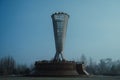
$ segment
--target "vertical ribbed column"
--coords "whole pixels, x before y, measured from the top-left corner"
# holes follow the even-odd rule
[[[63,49],[66,35],[67,26],[69,15],[65,13],[61,12],[56,13],[52,14],[52,17],[51,15],[53,23],[54,35],[55,40],[56,52],[54,59],[55,60],[59,61],[60,60],[64,60],[63,55]]]

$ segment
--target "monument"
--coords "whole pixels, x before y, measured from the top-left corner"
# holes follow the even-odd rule
[[[34,76],[79,76],[81,74],[86,75],[86,72],[82,64],[77,64],[76,62],[72,61],[68,61],[64,58],[63,53],[64,45],[66,36],[67,26],[68,21],[69,17],[70,16],[66,13],[60,12],[58,12],[51,15],[51,16],[53,23],[53,27],[54,35],[55,43],[56,51],[55,55],[53,59],[49,61],[45,60],[41,61],[36,61],[35,64],[35,71]]]
[[[60,13],[56,13],[51,16],[52,18],[53,23],[54,35],[55,39],[56,53],[54,57],[54,61],[64,61],[65,59],[63,56],[63,51],[64,47],[63,49],[64,45],[65,39],[67,29],[67,25],[69,17],[70,16],[66,13],[64,13],[60,12],[62,13],[58,12]]]

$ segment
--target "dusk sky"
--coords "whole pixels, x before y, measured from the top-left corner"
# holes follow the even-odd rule
[[[103,58],[111,58],[114,60],[120,59],[120,0],[0,0],[0,58],[6,56],[11,56],[19,63],[23,63],[28,64],[33,63],[38,60],[49,60],[53,58],[55,54],[55,46],[53,30],[53,26],[52,22],[51,15],[56,12],[64,12],[69,14],[70,16],[68,23],[68,25],[65,44],[64,53],[64,57],[68,60],[79,60],[81,54],[84,54],[89,60],[89,56],[90,57],[97,61]]]

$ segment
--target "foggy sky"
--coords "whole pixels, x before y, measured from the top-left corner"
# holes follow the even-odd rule
[[[120,0],[0,0],[0,58],[8,55],[13,56],[13,57],[17,62],[22,63],[31,63],[37,60],[42,60],[47,59],[49,60],[53,58],[56,51],[55,50],[54,36],[53,31],[53,27],[52,23],[51,16],[54,12],[65,12],[69,14],[70,16],[68,23],[68,27],[67,32],[64,51],[64,57],[68,60],[79,60],[81,54],[85,54],[87,58],[91,57],[96,61],[102,58],[111,58],[115,60],[120,58],[120,4]]]

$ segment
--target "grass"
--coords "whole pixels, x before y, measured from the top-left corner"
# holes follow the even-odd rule
[[[98,76],[84,77],[4,77],[6,76],[2,77],[1,75],[0,80],[120,80],[120,76]]]

